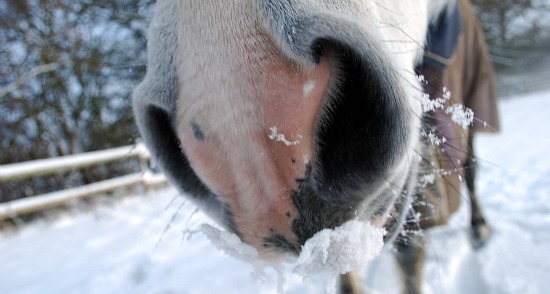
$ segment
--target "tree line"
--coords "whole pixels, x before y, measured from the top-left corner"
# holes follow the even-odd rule
[[[138,135],[133,120],[129,96],[133,87],[144,75],[146,68],[146,31],[155,1],[133,0],[5,0],[0,3],[0,164],[5,164],[78,153],[132,144]],[[53,176],[0,184],[0,202],[83,184],[100,180],[138,169],[139,165],[132,162],[105,166]]]
[[[497,70],[514,70],[533,60],[537,60],[542,55],[546,55],[550,45],[550,0],[471,0],[475,7],[485,32],[485,36],[489,45],[493,61],[495,63]]]

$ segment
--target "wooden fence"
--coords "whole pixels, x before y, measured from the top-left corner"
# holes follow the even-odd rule
[[[35,212],[49,208],[62,205],[70,201],[112,191],[120,188],[141,185],[148,187],[166,183],[165,175],[153,173],[149,168],[150,154],[144,144],[139,144],[111,149],[86,153],[6,165],[0,165],[0,184],[5,182],[23,179],[31,177],[57,173],[72,170],[79,169],[111,162],[138,158],[141,164],[142,172],[123,176],[78,187],[36,196],[20,199],[0,204],[0,221],[18,216]]]

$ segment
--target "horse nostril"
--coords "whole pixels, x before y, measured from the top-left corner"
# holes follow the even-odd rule
[[[209,189],[200,179],[190,165],[187,157],[181,149],[181,143],[175,131],[173,116],[163,108],[152,105],[141,105],[138,103],[134,108],[142,137],[149,149],[152,155],[163,172],[180,191],[187,193],[190,198],[209,215],[221,223],[230,230],[238,234],[231,211],[227,205],[219,201],[218,196]],[[206,137],[199,124],[192,122],[191,125],[195,139],[203,141]]]
[[[184,191],[197,195],[210,195],[211,193],[201,182],[192,170],[186,157],[182,152],[180,148],[181,143],[176,134],[173,125],[173,119],[168,112],[161,108],[154,106],[146,106],[142,111],[142,120],[140,128],[143,137],[162,170],[170,179],[177,179],[176,183],[180,184],[180,188]],[[197,124],[198,132],[204,139],[204,135]]]

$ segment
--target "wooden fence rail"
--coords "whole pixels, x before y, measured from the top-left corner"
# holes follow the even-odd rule
[[[49,174],[59,173],[70,170],[78,169],[111,162],[139,158],[143,172],[115,178],[61,191],[20,199],[0,204],[0,221],[22,215],[35,212],[64,204],[71,200],[83,198],[98,194],[112,191],[119,188],[141,185],[148,187],[166,183],[166,178],[161,174],[156,174],[149,170],[150,155],[144,144],[139,144],[111,149],[86,153],[6,165],[0,165],[0,183]]]

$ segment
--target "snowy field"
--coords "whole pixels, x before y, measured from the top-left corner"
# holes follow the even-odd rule
[[[0,293],[264,293],[277,293],[279,277],[274,270],[268,269],[263,279],[253,279],[253,266],[234,259],[215,249],[202,233],[189,233],[208,220],[169,188],[152,194],[124,198],[113,206],[102,206],[83,212],[68,212],[49,220],[35,221],[14,232],[0,232]],[[502,134],[496,135],[484,135],[477,138],[477,153],[482,160],[478,185],[482,204],[494,230],[494,235],[487,246],[478,251],[472,251],[467,235],[468,211],[465,204],[448,226],[428,231],[425,283],[426,293],[549,293],[550,285],[550,153],[550,92],[543,92],[501,101]],[[369,293],[399,293],[399,284],[390,252],[385,251],[361,271]],[[284,273],[283,293],[324,293],[329,276],[317,276],[308,281],[303,281],[288,270]]]

